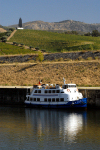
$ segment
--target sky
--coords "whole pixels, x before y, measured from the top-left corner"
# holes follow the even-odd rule
[[[46,22],[57,22],[65,20],[69,20],[80,21],[86,23],[100,23],[100,0],[0,0],[0,25],[4,26],[15,25],[13,24],[18,24],[20,16],[22,19],[22,23],[26,23],[27,22],[40,20]]]

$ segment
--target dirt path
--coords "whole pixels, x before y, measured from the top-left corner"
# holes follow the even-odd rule
[[[7,39],[7,41],[14,35],[17,30],[14,30],[11,34]]]

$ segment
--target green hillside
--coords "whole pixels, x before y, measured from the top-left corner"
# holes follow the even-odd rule
[[[0,55],[8,55],[21,54],[27,54],[32,53],[32,51],[28,50],[30,49],[25,49],[25,48],[13,45],[11,45],[6,43],[0,42]],[[34,53],[35,52],[33,52],[33,53]]]
[[[24,30],[18,30],[14,35],[9,41],[10,42],[14,42],[22,43],[28,46],[38,47],[40,49],[44,49],[48,52],[60,52],[71,51],[88,50],[95,50],[100,49],[100,37],[90,37],[78,35],[74,35],[62,33],[57,33],[45,31],[31,30],[26,29]]]

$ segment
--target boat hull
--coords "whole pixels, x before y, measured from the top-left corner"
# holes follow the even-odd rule
[[[83,98],[83,99],[72,101],[67,102],[63,104],[64,103],[60,104],[59,103],[57,104],[50,103],[48,104],[40,102],[42,103],[38,103],[34,102],[34,103],[29,101],[25,101],[25,105],[29,107],[33,107],[46,108],[53,108],[57,109],[55,108],[60,109],[66,108],[64,109],[69,108],[86,108],[87,106],[87,98]]]

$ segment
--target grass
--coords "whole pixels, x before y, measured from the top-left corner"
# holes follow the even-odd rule
[[[31,49],[25,49],[25,48],[20,46],[19,48],[19,46],[11,45],[6,43],[0,42],[0,55],[8,55],[21,54],[29,54],[27,53],[32,54],[30,53],[34,53],[36,52],[29,50]]]
[[[23,43],[28,46],[32,45],[35,49],[35,47],[39,47],[39,49],[44,49],[48,52],[62,52],[73,51],[90,50],[95,50],[100,49],[100,37],[94,37],[88,36],[90,37],[78,35],[71,35],[62,33],[58,33],[45,31],[31,30],[25,29],[23,30],[18,30],[14,35],[9,41],[11,42],[15,41],[19,43]]]
[[[45,83],[58,84],[62,85],[63,83],[63,76],[66,80],[66,83],[75,83],[79,86],[100,86],[100,61],[96,61],[98,62],[70,62],[63,63],[63,62],[52,63],[45,63],[39,64],[41,63],[35,64],[18,64],[18,63],[10,65],[0,65],[0,85],[22,85],[22,86],[26,85],[30,85],[37,84],[40,78],[41,79],[42,79],[44,84]]]

